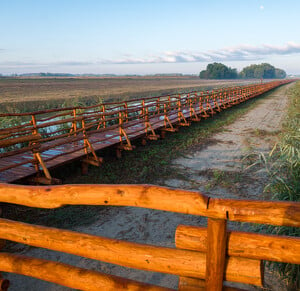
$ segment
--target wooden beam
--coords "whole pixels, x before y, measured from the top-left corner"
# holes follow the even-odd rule
[[[227,251],[229,256],[235,256],[248,258],[282,262],[296,264],[300,264],[300,237],[295,237],[279,236],[245,232],[229,231],[228,234],[228,246]],[[179,225],[176,230],[175,239],[177,248],[201,251],[206,251],[207,247],[207,229],[202,227]]]
[[[196,215],[207,216],[212,218],[227,219],[235,221],[300,227],[300,202],[288,202],[244,200],[222,199],[210,198],[198,192],[171,189],[166,187],[147,185],[72,185],[50,186],[46,187],[40,186],[27,186],[4,184],[0,184],[0,201],[3,202],[24,205],[32,207],[51,208],[59,207],[67,204],[72,205],[84,204],[85,205],[105,205],[141,207]]]
[[[32,135],[27,135],[19,137],[6,139],[0,141],[0,147],[6,147],[21,143],[30,142],[35,142],[42,138],[40,134],[30,134]]]
[[[0,219],[0,238],[30,245],[67,253],[115,264],[127,267],[182,276],[200,278],[204,278],[206,269],[206,257],[205,253],[143,244],[134,243],[76,232],[28,224],[4,219]],[[262,280],[260,273],[260,262],[257,260],[229,257],[226,262],[227,264],[225,275],[226,280],[261,286]]]
[[[15,273],[36,278],[68,287],[81,290],[91,291],[106,290],[110,291],[121,290],[144,290],[151,291],[149,290],[161,291],[174,290],[172,289],[146,284],[112,275],[107,274],[81,268],[58,262],[51,261],[19,255],[7,253],[0,253],[0,271]]]
[[[46,179],[47,178],[50,182],[52,178],[51,177],[50,173],[45,164],[40,154],[41,153],[35,152],[34,155],[34,157],[38,162],[41,166],[45,175]]]
[[[207,237],[207,244],[206,267],[206,274],[205,278],[207,291],[222,291],[223,285],[223,281],[225,270],[226,248],[227,238],[226,227],[227,221],[224,219],[216,219],[208,218]]]

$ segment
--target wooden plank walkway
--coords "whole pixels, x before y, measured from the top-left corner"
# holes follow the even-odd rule
[[[161,96],[115,103],[100,104],[95,106],[59,109],[20,114],[0,114],[0,117],[12,118],[20,118],[19,124],[0,130],[0,172],[0,182],[12,183],[34,175],[45,176],[49,183],[53,182],[49,170],[53,169],[76,160],[81,160],[94,165],[100,165],[101,161],[97,155],[102,149],[115,146],[118,151],[125,150],[132,150],[131,141],[138,138],[155,139],[165,131],[175,131],[176,127],[189,125],[191,121],[198,121],[202,118],[206,118],[218,112],[234,105],[238,104],[288,82],[289,81],[278,81],[262,84],[231,88],[225,88],[208,92],[192,92],[181,95]],[[33,142],[23,142],[31,139]]]

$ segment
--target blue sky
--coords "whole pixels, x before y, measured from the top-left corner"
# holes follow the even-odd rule
[[[268,62],[293,74],[300,73],[300,16],[300,0],[229,0],[223,1],[179,0],[97,0],[0,0],[0,74],[36,72],[103,73],[126,74],[178,73],[188,73],[197,74],[211,62],[221,62],[229,66],[241,69],[245,66],[254,63]]]

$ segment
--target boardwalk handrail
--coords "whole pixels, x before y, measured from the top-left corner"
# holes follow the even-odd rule
[[[71,160],[82,159],[87,163],[99,166],[102,160],[97,155],[96,151],[105,147],[116,146],[118,151],[123,150],[132,150],[131,140],[140,137],[147,139],[154,140],[164,135],[165,131],[175,132],[177,127],[190,125],[191,121],[199,121],[227,108],[255,97],[273,88],[289,82],[291,80],[284,80],[237,87],[231,87],[208,91],[193,91],[183,94],[176,94],[130,100],[118,102],[103,103],[91,106],[82,106],[45,110],[27,113],[1,113],[0,117],[12,118],[12,125],[0,130],[0,182],[14,182],[19,179],[43,172],[47,181],[51,184],[53,180],[48,170]],[[39,135],[42,137],[37,140],[33,140],[33,136]],[[157,134],[158,129],[161,133]]]
[[[177,275],[180,277],[179,290],[188,290],[193,286],[194,290],[202,290],[203,285],[206,290],[222,290],[223,280],[263,286],[263,276],[261,265],[262,260],[296,263],[300,264],[300,238],[226,231],[226,221],[234,221],[300,227],[300,202],[262,201],[219,199],[206,196],[198,192],[148,185],[74,185],[52,186],[27,186],[0,184],[0,201],[33,207],[48,208],[56,208],[65,205],[100,205],[140,207],[209,217],[207,229],[193,226],[178,226],[176,233],[176,248],[171,248],[140,244],[65,230],[22,223],[0,218],[0,238],[30,245],[73,254],[128,267]],[[113,283],[121,290],[137,290],[141,288],[145,290],[154,290],[155,286],[140,285],[136,282],[108,275],[106,281],[101,273],[86,270],[59,263],[10,254],[0,252],[0,270],[27,275],[83,290],[95,290],[100,286],[106,290],[113,290]],[[76,274],[79,280],[85,278],[85,285],[67,279],[70,274]],[[16,262],[23,267],[12,268]],[[38,271],[37,266],[44,271]]]

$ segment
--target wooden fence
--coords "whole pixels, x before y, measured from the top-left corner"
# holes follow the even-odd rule
[[[49,170],[68,162],[78,159],[82,159],[85,165],[91,164],[98,167],[102,161],[101,157],[96,156],[98,151],[107,147],[116,146],[118,156],[122,150],[130,150],[134,148],[131,143],[133,139],[142,137],[146,139],[154,140],[164,135],[166,131],[173,132],[180,126],[188,126],[193,121],[198,121],[202,118],[206,118],[222,110],[250,99],[281,85],[290,82],[290,79],[259,84],[250,85],[239,87],[233,87],[203,92],[194,91],[184,94],[176,94],[110,103],[105,103],[92,106],[55,109],[26,113],[0,113],[0,118],[7,118],[9,125],[4,128],[0,128],[0,182],[11,183],[38,173],[37,183],[52,184],[56,182],[52,177]]]
[[[141,207],[208,217],[208,228],[179,225],[175,234],[176,248],[170,248],[130,242],[59,229],[28,224],[0,218],[0,238],[33,246],[54,250],[127,267],[157,272],[179,275],[179,290],[238,290],[222,286],[225,281],[237,282],[262,286],[263,282],[262,260],[300,264],[300,238],[251,233],[227,231],[227,221],[234,221],[287,226],[300,227],[300,203],[294,202],[258,201],[211,198],[200,193],[149,185],[75,185],[53,186],[27,186],[0,184],[0,201],[2,202],[41,208],[56,208],[65,205],[100,205]],[[146,284],[94,271],[87,270],[61,263],[2,252],[0,256],[0,271],[11,272],[34,277],[80,290],[172,290],[170,289]],[[4,278],[1,285],[7,284]]]

